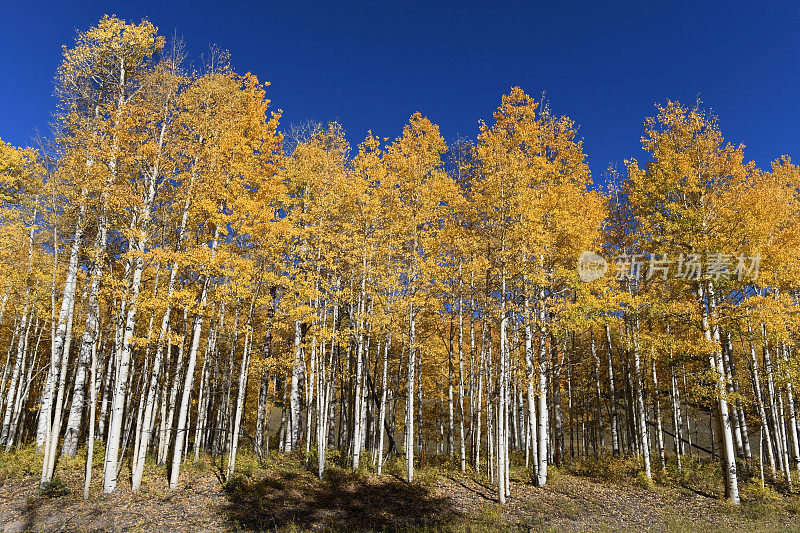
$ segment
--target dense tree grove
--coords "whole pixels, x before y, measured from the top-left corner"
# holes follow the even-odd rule
[[[790,484],[800,478],[800,454],[795,387],[800,385],[797,317],[800,271],[800,170],[785,156],[765,171],[744,160],[743,148],[725,143],[715,119],[699,107],[667,102],[645,121],[642,143],[647,161],[627,160],[624,169],[608,172],[608,193],[594,186],[575,124],[514,87],[475,138],[448,146],[435,123],[415,113],[393,142],[369,136],[352,150],[339,124],[297,127],[284,137],[262,81],[233,71],[225,53],[215,52],[200,73],[184,68],[180,43],[167,43],[154,26],[106,17],[65,48],[56,79],[57,106],[51,143],[37,150],[0,143],[0,418],[0,446],[35,446],[42,459],[42,484],[51,482],[57,460],[86,447],[90,465],[95,441],[104,443],[103,491],[112,493],[121,481],[139,490],[146,460],[170,464],[170,488],[176,488],[182,464],[208,453],[232,475],[238,452],[298,454],[323,477],[327,459],[381,472],[388,458],[403,462],[409,482],[428,456],[451,457],[455,468],[483,472],[495,483],[501,503],[509,496],[511,463],[529,466],[539,487],[547,482],[547,466],[591,454],[636,455],[647,477],[688,455],[717,456],[724,472],[726,497],[738,503],[738,478],[762,465],[768,479]],[[592,265],[577,262],[585,250],[599,253]],[[607,267],[606,275],[587,282],[584,273]]]

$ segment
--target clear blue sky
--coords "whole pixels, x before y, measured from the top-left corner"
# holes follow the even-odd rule
[[[107,13],[132,21],[147,17],[167,37],[176,31],[185,39],[190,57],[196,60],[212,43],[230,51],[234,67],[241,72],[251,71],[272,84],[269,94],[274,106],[284,110],[283,123],[340,120],[354,146],[370,130],[383,137],[396,138],[410,115],[418,110],[438,124],[449,142],[459,134],[474,139],[479,119],[489,119],[502,94],[515,84],[536,96],[545,91],[555,113],[568,115],[578,123],[595,181],[609,163],[640,156],[639,141],[644,117],[653,112],[653,103],[673,98],[690,105],[698,96],[717,114],[727,139],[747,146],[746,156],[766,168],[779,154],[792,154],[800,163],[800,6],[795,2],[742,4],[693,2],[523,2],[515,6],[494,2],[374,2],[320,5],[302,2],[176,2],[164,0],[132,2],[92,1],[57,2],[16,1],[0,4],[0,138],[17,145],[29,144],[36,130],[46,132],[54,105],[52,79],[60,58],[61,45],[72,43],[76,29],[86,29]]]

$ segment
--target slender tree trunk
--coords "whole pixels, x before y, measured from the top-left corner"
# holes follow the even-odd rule
[[[98,226],[98,233],[95,241],[93,262],[89,284],[88,307],[85,327],[78,355],[78,366],[73,391],[73,399],[68,420],[62,451],[62,455],[74,457],[77,452],[78,442],[78,436],[81,425],[85,399],[85,386],[86,372],[92,357],[92,350],[96,350],[95,344],[99,334],[100,311],[99,304],[99,293],[103,270],[103,256],[105,252],[107,235],[107,226],[104,216],[101,216]]]
[[[405,423],[406,431],[406,476],[409,483],[413,481],[414,467],[414,416],[413,412],[414,408],[414,383],[415,361],[415,312],[413,303],[409,303],[409,318],[410,326],[408,363],[406,391],[406,419]]]
[[[800,480],[800,444],[798,440],[797,420],[791,378],[788,368],[789,363],[788,350],[784,343],[781,343],[781,347],[784,365],[784,370],[786,378],[786,389],[789,414],[789,431],[791,436],[793,448],[793,457],[798,476]]]
[[[552,330],[550,331],[551,341],[550,345],[553,369],[551,373],[553,424],[553,429],[552,433],[553,441],[552,451],[553,461],[556,466],[561,466],[563,457],[564,443],[561,380],[561,372],[564,366],[559,361],[558,343]],[[562,354],[562,363],[566,350],[566,335],[565,337],[565,345]]]
[[[183,440],[187,432],[185,427],[188,418],[189,400],[192,388],[199,344],[203,321],[203,312],[206,306],[208,293],[211,280],[209,273],[205,277],[202,290],[198,304],[199,309],[194,318],[193,325],[192,341],[186,373],[179,414],[169,485],[171,490],[177,489],[183,448]],[[219,234],[219,227],[216,227],[211,249],[211,262],[213,265]]]
[[[263,355],[264,363],[264,368],[262,372],[259,390],[257,421],[255,443],[259,456],[263,455],[264,451],[264,444],[266,443],[268,448],[269,434],[269,420],[267,412],[267,404],[269,401],[269,383],[271,376],[267,368],[268,361],[272,358],[272,321],[274,317],[275,308],[277,304],[277,288],[273,286],[270,290],[272,305],[268,312],[268,318],[267,329],[264,340]]]
[[[96,344],[92,346],[89,386],[90,390],[89,423],[89,434],[87,442],[87,454],[83,495],[84,500],[89,498],[92,473],[94,445],[94,441],[96,414],[96,408],[97,392],[96,383],[97,363]]]
[[[682,472],[682,456],[684,452],[682,414],[681,416],[680,398],[676,374],[674,365],[670,364],[670,385],[672,408],[673,432],[674,430],[673,440],[678,472]]]
[[[656,429],[657,443],[660,466],[662,471],[666,471],[666,452],[664,442],[664,437],[661,413],[661,408],[658,390],[658,380],[656,368],[655,354],[654,349],[651,353],[651,366],[653,385],[653,395],[654,415],[657,427]]]
[[[772,429],[778,463],[778,469],[787,474],[787,481],[790,477],[788,470],[788,466],[785,461],[786,457],[786,448],[780,428],[781,424],[781,417],[779,416],[776,397],[776,390],[774,384],[772,362],[769,348],[766,340],[766,336],[763,324],[762,325],[762,330],[764,337],[763,351],[765,372],[767,380],[767,401],[770,408],[770,412],[772,421]]]
[[[526,468],[529,463],[528,450],[532,450],[532,456],[534,468],[534,478],[538,469],[538,459],[539,455],[537,433],[537,421],[535,401],[535,394],[533,340],[533,335],[531,322],[532,320],[527,283],[523,276],[523,289],[525,293],[524,307],[525,339],[526,387],[527,391],[528,413],[528,421],[529,429],[526,447]]]
[[[179,348],[176,360],[173,366],[171,385],[167,378],[169,374],[165,372],[165,377],[163,385],[161,389],[161,412],[159,428],[159,446],[157,458],[157,464],[163,464],[167,461],[168,447],[171,439],[176,401],[181,376],[180,369],[182,364],[184,339],[180,339],[181,344]],[[166,357],[168,364],[172,364],[172,340],[168,340]]]
[[[320,362],[324,366],[320,367],[318,393],[319,398],[317,443],[318,449],[318,477],[322,479],[326,465],[327,457],[327,449],[329,437],[329,425],[333,418],[334,411],[332,403],[332,395],[334,390],[335,364],[335,358],[336,352],[334,344],[337,330],[339,305],[337,300],[334,304],[332,322],[332,336],[328,359],[326,365],[324,349],[321,357]],[[379,457],[378,466],[378,473],[380,476],[381,463]],[[323,349],[325,344],[323,339],[322,345]],[[326,322],[323,318],[323,327]]]
[[[210,340],[211,330],[210,330],[201,371],[200,384],[200,388],[197,401],[197,413],[195,427],[195,435],[193,444],[194,456],[194,462],[198,461],[199,457],[207,411],[206,406],[208,398],[209,379],[208,372],[208,362],[211,352],[209,349],[211,343]]]
[[[507,406],[506,399],[506,366],[508,341],[506,307],[506,287],[505,266],[502,270],[500,320],[500,360],[498,370],[498,388],[499,396],[497,430],[497,476],[499,500],[501,504],[505,504],[507,490],[506,486],[507,450],[507,441],[506,412]]]
[[[362,426],[362,411],[364,408],[364,368],[365,352],[364,345],[365,341],[364,334],[365,324],[364,326],[366,303],[366,284],[367,274],[366,270],[367,256],[367,251],[365,247],[363,254],[362,269],[361,291],[358,302],[358,306],[356,325],[357,331],[356,362],[356,389],[354,401],[354,426],[352,448],[352,465],[355,470],[359,469],[362,441],[362,432],[366,430]]]
[[[482,445],[482,424],[484,381],[487,366],[486,357],[486,321],[484,318],[482,326],[482,335],[479,366],[478,377],[478,395],[476,403],[476,421],[475,428],[476,432],[475,441],[475,467],[476,471],[480,471],[480,453]]]
[[[78,266],[83,232],[83,227],[86,207],[84,203],[80,208],[73,236],[63,293],[61,305],[51,347],[51,361],[43,393],[36,441],[37,449],[41,449],[48,437],[52,422],[53,411],[52,407],[66,338],[67,330],[67,325],[73,313],[77,283]]]
[[[11,423],[14,407],[14,401],[18,393],[17,390],[21,385],[22,367],[25,356],[25,348],[26,338],[30,327],[29,323],[28,306],[26,304],[22,313],[22,317],[17,328],[19,332],[17,339],[16,359],[7,390],[6,410],[4,415],[2,429],[0,429],[0,442],[6,445],[6,449],[10,448],[8,445],[8,439],[11,428]]]
[[[34,379],[34,372],[38,357],[38,350],[44,328],[44,324],[39,328],[39,332],[35,346],[27,351],[28,357],[33,359],[27,367],[27,373],[25,377],[24,385],[19,388],[20,395],[19,400],[15,407],[14,417],[12,423],[12,428],[7,445],[7,448],[12,445],[22,423],[23,408],[28,399],[31,386]],[[39,322],[38,316],[36,320],[37,326]],[[38,328],[34,326],[34,331]]]
[[[754,396],[761,423],[761,427],[764,432],[762,436],[767,446],[767,457],[770,469],[770,477],[774,482],[776,469],[775,454],[773,448],[773,442],[771,434],[769,430],[769,421],[764,403],[759,372],[758,360],[753,341],[753,333],[749,321],[748,323],[749,359]]]
[[[717,400],[716,404],[717,428],[719,435],[720,453],[722,457],[726,491],[726,496],[734,505],[739,503],[737,472],[733,438],[727,400],[727,392],[724,381],[725,374],[722,357],[719,330],[716,321],[716,311],[715,298],[711,281],[700,289],[702,324],[706,341],[714,346],[714,351],[710,355],[710,366],[717,374],[715,381]]]
[[[466,471],[466,450],[464,420],[464,363],[463,336],[463,300],[462,289],[463,285],[462,274],[462,269],[459,265],[459,293],[458,308],[459,312],[458,323],[458,342],[459,374],[458,397],[459,425],[460,459],[460,469],[462,473]]]
[[[548,452],[548,411],[547,398],[549,363],[545,325],[545,316],[543,290],[540,290],[539,305],[539,332],[540,336],[539,345],[539,368],[538,413],[538,463],[536,471],[535,486],[544,488],[547,478]]]
[[[729,337],[724,330],[720,330],[722,360],[723,364],[725,384],[728,398],[734,397],[733,378],[730,368],[730,363],[732,356],[732,348]],[[730,417],[736,452],[737,456],[744,456],[744,451],[743,438],[742,434],[735,402],[731,406],[734,410]]]
[[[385,432],[384,427],[386,423],[386,410],[388,387],[387,379],[389,351],[391,343],[391,332],[387,332],[386,337],[386,343],[384,348],[383,369],[382,374],[381,397],[381,401],[379,413],[379,423],[378,427],[379,437],[378,445],[377,472],[379,477],[382,472],[383,461],[384,439]]]
[[[17,357],[7,400],[7,406],[0,437],[5,444],[6,453],[10,450],[13,445],[14,437],[18,420],[18,414],[21,409],[20,403],[25,385],[26,364],[28,349],[28,341],[32,325],[32,321],[28,315],[28,309],[26,305],[24,312],[23,322],[27,322],[24,330],[18,340],[17,349]]]
[[[17,342],[20,331],[20,322],[19,318],[15,316],[13,325],[11,328],[11,332],[12,332],[7,351],[4,366],[2,377],[0,380],[0,409],[6,404],[6,388],[9,368],[12,358],[12,353]],[[2,427],[0,426],[0,432]]]
[[[230,477],[234,472],[236,456],[238,445],[240,428],[242,420],[249,368],[250,360],[250,345],[251,332],[249,329],[250,320],[248,320],[248,330],[245,339],[244,347],[239,378],[239,389],[237,395],[235,414],[233,426],[232,440],[228,460],[226,475],[226,479],[230,479]]]
[[[591,352],[594,360],[595,383],[596,395],[596,414],[597,418],[596,425],[598,436],[598,440],[599,448],[602,449],[605,447],[604,434],[604,429],[602,413],[602,398],[600,377],[601,373],[601,363],[600,358],[597,354],[595,344],[593,329],[590,329]]]
[[[130,298],[128,302],[120,351],[117,355],[118,359],[116,364],[117,370],[115,378],[111,409],[111,417],[107,442],[105,471],[104,476],[104,493],[110,493],[116,490],[120,449],[127,394],[127,386],[133,348],[133,334],[134,330],[138,296],[141,285],[141,279],[144,267],[142,256],[138,256],[133,260],[134,266]]]
[[[41,483],[43,485],[51,482],[55,467],[56,451],[60,434],[62,422],[66,378],[67,374],[74,315],[74,307],[68,318],[64,345],[57,391],[56,401],[53,405],[54,414],[54,418],[51,429],[47,434],[47,439],[45,440],[43,469]]]
[[[115,358],[113,352],[113,346],[110,350],[106,348],[102,353],[106,354],[104,357],[106,368],[102,382],[102,391],[103,391],[100,408],[100,414],[98,424],[98,436],[102,439],[106,435],[107,429],[107,424],[108,410],[111,400],[111,396],[112,382],[114,367],[113,363]]]
[[[301,426],[301,415],[300,382],[303,374],[302,351],[302,324],[300,320],[296,320],[294,326],[295,326],[294,347],[294,361],[292,367],[290,379],[289,406],[289,410],[287,414],[286,429],[286,439],[284,453],[290,453],[296,449],[300,442]]]
[[[632,332],[633,340],[633,354],[634,374],[635,386],[634,384],[636,406],[637,410],[638,426],[639,439],[641,443],[641,451],[644,463],[645,474],[649,480],[652,478],[650,457],[650,450],[648,445],[648,441],[644,400],[643,382],[641,369],[639,343],[638,342],[638,319],[634,319],[637,320],[635,328]]]

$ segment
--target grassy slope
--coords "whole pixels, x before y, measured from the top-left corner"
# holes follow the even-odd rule
[[[481,476],[463,475],[445,466],[423,468],[414,484],[407,484],[398,477],[403,465],[389,465],[388,473],[380,478],[367,473],[354,473],[333,466],[322,482],[295,460],[274,459],[263,465],[246,456],[237,462],[238,476],[223,486],[217,465],[206,461],[185,467],[180,490],[168,492],[164,467],[148,466],[141,494],[131,494],[124,483],[114,495],[100,495],[100,465],[97,461],[91,499],[81,499],[83,466],[80,458],[59,464],[56,483],[43,492],[37,488],[37,458],[29,451],[0,456],[0,528],[6,531],[48,530],[222,531],[235,530],[399,530],[436,531],[554,530],[775,531],[800,530],[800,498],[784,490],[782,494],[751,481],[743,483],[743,505],[735,509],[719,498],[719,476],[714,466],[695,462],[682,476],[663,474],[655,485],[642,478],[633,460],[584,461],[553,471],[546,489],[534,489],[524,468],[516,468],[512,475],[512,495],[505,508],[496,503],[494,487]]]

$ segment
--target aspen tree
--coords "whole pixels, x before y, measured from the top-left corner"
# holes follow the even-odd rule
[[[724,206],[729,199],[728,193],[753,170],[752,164],[744,164],[742,148],[724,144],[714,117],[709,118],[698,109],[687,109],[676,103],[670,102],[658,108],[658,116],[646,119],[642,147],[654,157],[646,169],[641,169],[636,161],[628,161],[628,179],[626,189],[634,214],[641,225],[641,234],[662,235],[662,241],[684,243],[684,249],[692,251],[714,250],[726,243],[726,234],[714,232],[722,227],[718,218],[724,215],[726,209],[715,210],[716,206]],[[716,295],[713,282],[707,279],[699,279],[692,284],[698,300],[704,337],[710,348],[708,358],[710,369],[716,374],[714,412],[716,432],[720,442],[727,499],[739,503],[734,443],[719,331]],[[663,252],[657,247],[652,253]]]
[[[797,347],[800,264],[800,169],[784,156],[762,171],[744,160],[744,148],[726,144],[714,116],[668,101],[646,120],[642,140],[646,161],[627,160],[623,182],[611,168],[607,193],[594,189],[576,124],[518,88],[512,88],[472,143],[459,138],[449,150],[436,124],[416,112],[393,142],[368,134],[354,154],[339,124],[290,126],[286,146],[263,85],[252,75],[236,75],[226,54],[215,50],[204,73],[182,71],[180,42],[168,49],[153,25],[105,17],[65,48],[56,80],[55,150],[41,152],[0,143],[0,338],[0,443],[6,449],[35,443],[42,453],[42,484],[53,480],[60,440],[62,456],[74,456],[88,432],[84,498],[89,496],[95,440],[105,441],[103,491],[112,492],[130,457],[132,491],[140,490],[149,453],[162,465],[170,460],[169,487],[178,488],[183,460],[190,451],[224,461],[224,476],[231,479],[248,435],[260,460],[269,453],[270,439],[279,439],[279,450],[305,456],[322,479],[333,447],[350,466],[383,474],[386,457],[400,454],[393,435],[404,430],[405,479],[413,481],[416,469],[443,458],[487,474],[501,503],[511,496],[511,471],[524,456],[535,486],[547,484],[548,467],[606,452],[638,456],[646,476],[670,463],[673,453],[680,472],[691,452],[719,454],[727,499],[738,503],[738,467],[750,466],[753,423],[760,424],[759,462],[765,482],[800,480]],[[575,260],[586,250],[606,257],[648,253],[684,270],[678,276],[628,275],[619,260],[602,279],[582,282]],[[716,252],[727,257],[728,270],[686,272],[687,256],[709,261]],[[270,427],[271,409],[284,405],[281,426]],[[760,271],[743,258],[759,258]]]
[[[414,394],[421,391],[418,380],[415,384],[419,356],[417,334],[417,319],[424,301],[424,269],[425,247],[435,227],[433,223],[445,214],[444,207],[449,199],[457,197],[458,192],[455,184],[443,169],[442,155],[448,149],[436,125],[417,112],[404,128],[403,135],[387,147],[383,158],[387,168],[385,188],[393,193],[386,203],[391,208],[390,233],[394,239],[403,239],[399,244],[404,250],[402,275],[406,281],[402,297],[406,303],[409,336],[407,365],[405,422],[406,434],[406,477],[409,482],[413,480],[414,466]]]
[[[265,97],[264,86],[252,75],[239,77],[224,66],[219,72],[211,71],[208,82],[214,87],[205,105],[214,111],[209,120],[196,125],[203,130],[200,137],[215,141],[204,146],[200,179],[206,196],[200,204],[199,212],[207,222],[210,245],[193,249],[195,265],[202,271],[200,292],[197,296],[191,330],[191,342],[181,398],[170,476],[170,489],[176,490],[185,441],[188,437],[188,413],[201,334],[220,240],[229,231],[238,232],[241,224],[238,208],[251,197],[249,186],[255,170],[255,176],[264,177],[263,171],[271,171],[278,141],[275,135],[279,115],[265,113],[270,102]],[[225,259],[230,242],[226,242],[222,254]]]

